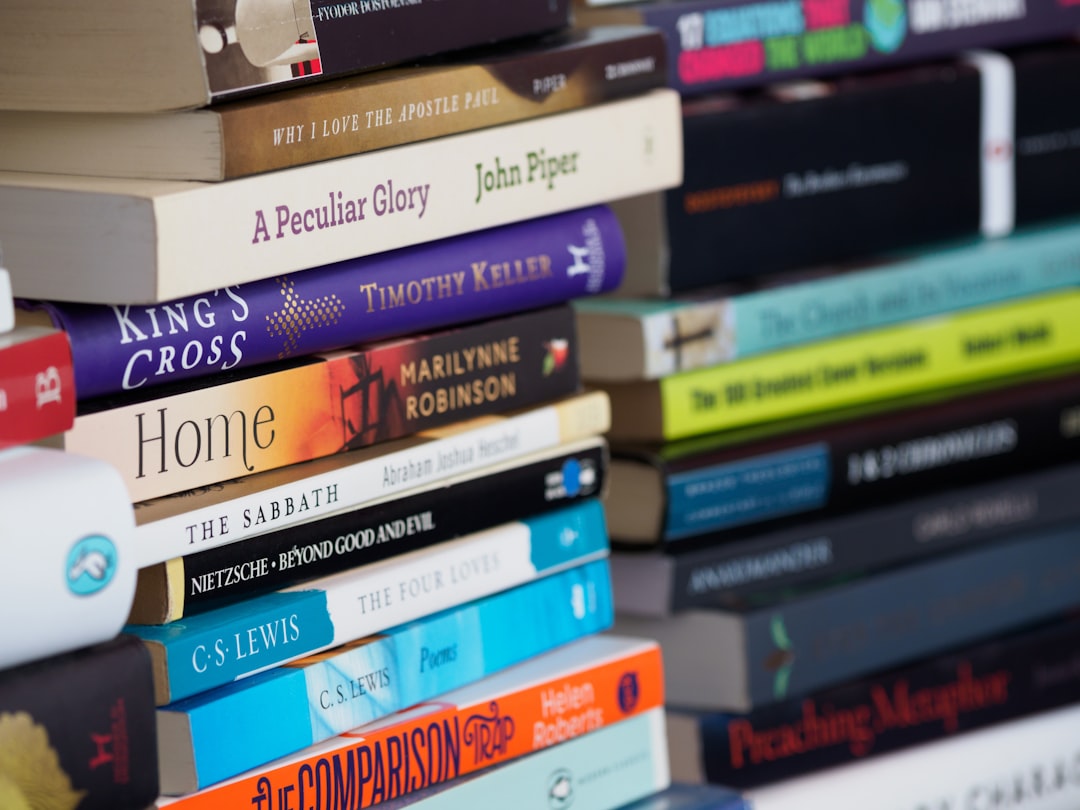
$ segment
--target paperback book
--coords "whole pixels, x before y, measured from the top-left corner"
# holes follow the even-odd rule
[[[601,495],[605,489],[607,461],[606,442],[597,436],[461,475],[362,507],[261,534],[244,541],[211,548],[140,569],[129,622],[140,624],[162,624],[271,591],[424,548],[496,525],[542,514],[577,500]]]
[[[146,306],[19,299],[18,322],[63,328],[70,340],[79,399],[89,399],[306,356],[561,304],[568,300],[608,292],[618,287],[626,261],[619,221],[606,206],[589,207],[281,276],[259,280]]]
[[[329,353],[309,356],[183,383],[82,402],[72,427],[63,433],[61,445],[65,450],[109,461],[124,477],[133,503],[419,433],[471,418],[534,406],[574,394],[580,389],[573,314],[566,304]]]
[[[660,88],[631,97],[528,120],[216,183],[0,172],[0,234],[16,297],[116,304],[155,303],[293,272],[672,187],[682,181],[682,120],[676,91]],[[602,260],[595,242],[569,260],[583,271]]]
[[[576,395],[540,406],[452,423],[446,427],[382,444],[338,454],[135,504],[135,553],[141,568],[375,503],[424,487],[444,485],[456,476],[472,474],[489,466],[525,458],[530,454],[603,433],[610,427],[609,400],[602,391]]]
[[[371,807],[404,795],[548,749],[559,750],[563,744],[656,712],[662,729],[663,686],[660,648],[645,640],[605,635],[585,639],[443,695],[438,701],[427,702],[349,732],[205,790],[184,797],[174,806],[187,808],[259,805],[259,796],[275,796],[286,790],[296,793],[313,790],[315,771],[342,774],[327,785],[340,803],[353,808]],[[163,767],[180,770],[183,764],[163,758]]]
[[[633,95],[665,84],[666,54],[662,33],[648,26],[598,26],[562,29],[544,36],[515,40],[403,67],[391,68],[183,111],[142,113],[0,110],[0,169],[71,174],[218,181],[529,119]]]
[[[163,792],[191,792],[195,787],[187,780],[192,774],[198,787],[208,786],[421,703],[436,700],[450,690],[465,687],[608,628],[613,618],[607,565],[601,560],[397,627],[384,634],[279,667],[157,710]],[[524,629],[521,616],[534,617]]]
[[[922,658],[1044,620],[1080,605],[1080,594],[1075,586],[1080,557],[1080,544],[1076,544],[1076,522],[1048,528],[869,575],[726,610],[697,609],[659,618],[616,614],[615,632],[657,639],[664,648],[668,705],[681,708],[744,712]]]
[[[567,568],[608,556],[608,542],[601,506],[594,498],[542,516],[500,525],[423,549],[222,607],[161,626],[129,624],[126,629],[146,642],[154,661],[155,692],[171,701],[198,694],[267,669],[383,631],[397,625],[544,577]]]

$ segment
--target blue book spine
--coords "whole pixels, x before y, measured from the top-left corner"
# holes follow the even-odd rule
[[[379,632],[608,554],[609,541],[601,503],[594,498],[552,513],[510,523],[433,546],[161,626],[127,625],[126,630],[144,639],[168,683],[157,683],[157,693],[169,702],[194,695],[287,662]]]
[[[170,728],[178,715],[190,736],[198,784],[206,786],[475,681],[574,640],[609,628],[613,619],[612,594],[607,560],[597,560],[395,628],[371,641],[346,646],[230,684],[158,710],[162,729]]]

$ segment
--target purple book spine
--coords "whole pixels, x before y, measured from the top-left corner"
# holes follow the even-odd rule
[[[621,282],[626,258],[622,230],[607,206],[594,206],[376,255],[152,305],[109,305],[19,301],[20,307],[45,309],[71,339],[77,397],[81,400],[364,343],[561,303],[575,298],[610,291]]]

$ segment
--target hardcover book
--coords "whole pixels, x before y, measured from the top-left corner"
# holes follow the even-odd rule
[[[211,548],[140,569],[129,622],[139,624],[161,624],[295,584],[426,547],[496,525],[544,513],[580,499],[601,495],[605,488],[607,463],[606,442],[599,435],[461,475],[356,509],[340,511],[328,516],[261,534],[244,541]]]
[[[626,260],[621,227],[608,207],[593,206],[303,271],[250,282],[148,306],[19,300],[18,322],[63,328],[71,342],[78,396],[82,400],[294,358],[540,308],[615,289],[620,282]]]
[[[121,631],[132,602],[137,574],[132,510],[120,475],[104,462],[47,448],[26,445],[0,450],[0,533],[7,556],[0,575],[0,669],[45,658],[111,639]]]
[[[157,713],[163,792],[190,792],[194,788],[185,772],[191,770],[199,787],[210,785],[346,732],[529,661],[566,644],[609,628],[613,615],[607,566],[602,559],[397,627],[384,634],[279,667],[161,708]],[[521,616],[534,617],[524,629]]]
[[[0,170],[212,181],[228,179],[527,119],[629,96],[666,83],[666,52],[661,32],[646,26],[600,26],[567,29],[405,67],[391,68],[196,109],[159,113],[0,111]]]
[[[744,795],[756,810],[794,810],[811,806],[866,807],[880,801],[883,784],[889,786],[890,806],[910,810],[928,807],[953,807],[972,802],[993,801],[991,797],[1020,796],[1026,810],[1072,810],[1080,800],[1080,785],[1068,775],[1080,752],[1076,730],[1080,727],[1080,705],[1074,704],[1053,711],[964,734],[872,759],[746,791]]]
[[[771,273],[865,259],[966,238],[1007,235],[1019,227],[1080,213],[1080,194],[1056,179],[1080,171],[1080,150],[1068,146],[1068,133],[1080,126],[1080,112],[1059,100],[1080,91],[1080,45],[1073,41],[1003,54],[981,52],[951,61],[919,65],[904,70],[844,77],[797,93],[781,85],[754,95],[707,97],[687,101],[683,109],[685,179],[681,186],[615,205],[626,230],[634,235],[622,296],[665,296]]]
[[[64,333],[51,327],[35,326],[21,326],[0,333],[0,448],[27,444],[59,434],[73,427],[76,414],[76,392],[70,342]]]
[[[573,315],[567,304],[326,354],[315,355],[180,384],[176,387],[160,386],[114,398],[80,402],[78,416],[62,438],[63,449],[108,461],[123,474],[133,503],[311,459],[385,442],[474,417],[537,405],[576,393],[580,389]]]
[[[692,782],[709,781],[746,789],[905,749],[1073,704],[1080,676],[1075,653],[1080,636],[1080,621],[1073,615],[1031,628],[841,685],[743,714],[732,714],[668,710],[667,725],[674,779]]]
[[[140,568],[364,506],[421,488],[446,484],[456,476],[470,474],[490,466],[519,459],[537,452],[605,432],[610,424],[610,405],[604,392],[590,392],[532,408],[452,423],[445,427],[379,445],[338,454],[135,504],[136,540],[133,550]]]
[[[172,701],[198,694],[267,669],[368,636],[415,619],[520,585],[585,562],[608,557],[608,540],[599,503],[593,498],[542,516],[500,525],[430,547],[223,607],[162,626],[128,625],[127,630],[145,640],[154,661],[155,693]]]
[[[1042,471],[1013,474],[985,484],[940,486],[935,492],[890,505],[869,504],[844,516],[789,520],[780,528],[704,535],[686,551],[676,545],[670,553],[627,551],[612,554],[611,567],[619,585],[615,607],[622,613],[662,616],[693,608],[724,607],[763,601],[786,590],[835,582],[896,566],[926,560],[962,547],[978,546],[1022,531],[1026,533],[1066,522],[1080,522],[1080,506],[1075,495],[1080,484],[1080,464],[1073,462]]]
[[[12,172],[0,172],[0,234],[16,297],[121,304],[160,302],[501,225],[593,205],[675,186],[682,181],[682,120],[676,91],[661,88],[627,98],[538,118],[217,183],[88,177]],[[584,273],[591,257],[583,251],[577,264]]]
[[[580,357],[583,378],[599,382],[653,379],[869,329],[1046,292],[1080,283],[1080,220],[1070,219],[1043,226],[1028,226],[1000,240],[979,239],[938,246],[848,267],[778,274],[665,299],[616,297],[582,298],[573,302],[582,343]]]
[[[519,0],[511,10],[497,0],[458,0],[429,3],[337,3],[320,0],[269,3],[246,0],[160,0],[151,5],[130,0],[108,0],[90,11],[63,0],[18,0],[0,8],[0,23],[5,29],[35,32],[0,55],[0,71],[10,79],[0,93],[0,108],[111,112],[176,109],[201,106],[240,94],[267,93],[288,86],[424,58],[477,45],[554,31],[570,24],[570,0]]]
[[[530,754],[460,776],[455,763],[447,781],[431,780],[427,770],[411,786],[416,791],[387,799],[388,790],[380,787],[378,796],[355,808],[377,806],[389,810],[409,807],[418,810],[459,810],[463,807],[485,807],[490,800],[497,807],[514,807],[523,810],[544,810],[566,806],[568,796],[577,810],[615,810],[633,801],[655,794],[671,783],[667,760],[663,709],[658,707]],[[260,786],[237,792],[241,801],[251,801],[254,806],[273,807],[272,800],[312,791],[307,779],[279,784],[268,778]],[[218,788],[213,787],[184,797],[158,799],[159,809],[192,810],[218,808],[214,801]],[[343,737],[335,746],[314,746],[315,756],[304,775],[322,762],[340,772],[347,764],[341,760],[348,755],[336,753],[360,742]],[[360,800],[358,789],[341,779],[326,788],[329,798],[348,808],[350,799]],[[271,768],[255,770],[253,777]],[[461,757],[471,757],[467,747]]]
[[[313,790],[311,778],[317,768],[352,773],[352,780],[330,780],[338,802],[352,808],[368,807],[549,748],[560,749],[563,743],[662,709],[664,697],[660,648],[646,640],[604,635],[584,639],[443,695],[438,701],[424,703],[309,748],[294,757],[282,759],[181,800],[174,806],[188,808],[258,805],[258,795],[274,795],[288,787],[295,791]],[[194,774],[184,773],[184,763],[162,754],[163,791],[192,784]]]
[[[964,3],[957,0],[795,0],[777,3],[754,0],[590,0],[575,3],[575,24],[636,23],[656,26],[664,32],[670,53],[667,83],[688,97],[723,89],[755,87],[800,78],[818,78],[928,60],[971,49],[993,48],[1068,36],[1080,25],[1080,8],[1055,0]]]
[[[1077,524],[1072,522],[908,565],[817,588],[775,597],[732,610],[698,609],[660,618],[616,614],[615,632],[657,639],[664,648],[668,703],[673,707],[743,712],[836,685],[888,667],[897,666],[1042,621],[1080,605],[1075,576],[1080,564],[1080,545],[1076,541]]]
[[[1080,296],[1070,290],[905,323],[678,374],[657,380],[603,385],[612,400],[612,440],[655,442],[672,441],[736,427],[918,393],[943,386],[961,385],[1072,364],[1080,357],[1080,330],[1074,329]]]
[[[1072,414],[1080,412],[1080,368],[1070,366],[1044,378],[1000,378],[975,390],[948,387],[936,390],[930,401],[889,400],[879,412],[862,413],[859,408],[831,412],[821,419],[784,421],[756,428],[726,431],[666,444],[616,444],[612,452],[610,486],[605,500],[612,539],[622,545],[683,546],[705,536],[725,537],[742,527],[751,532],[764,523],[813,513],[829,516],[1010,475],[1076,459],[1080,436]]]
[[[143,810],[159,796],[157,743],[149,657],[141,642],[131,636],[123,635],[0,671],[0,737],[3,741],[0,768],[2,802],[5,808],[78,808],[82,810]]]

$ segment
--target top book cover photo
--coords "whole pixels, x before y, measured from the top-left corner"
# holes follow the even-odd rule
[[[221,100],[422,59],[475,46],[554,31],[571,25],[571,0],[378,0],[100,0],[90,5],[63,0],[11,0],[0,4],[0,29],[20,33],[0,51],[0,109],[137,112],[201,107]]]

